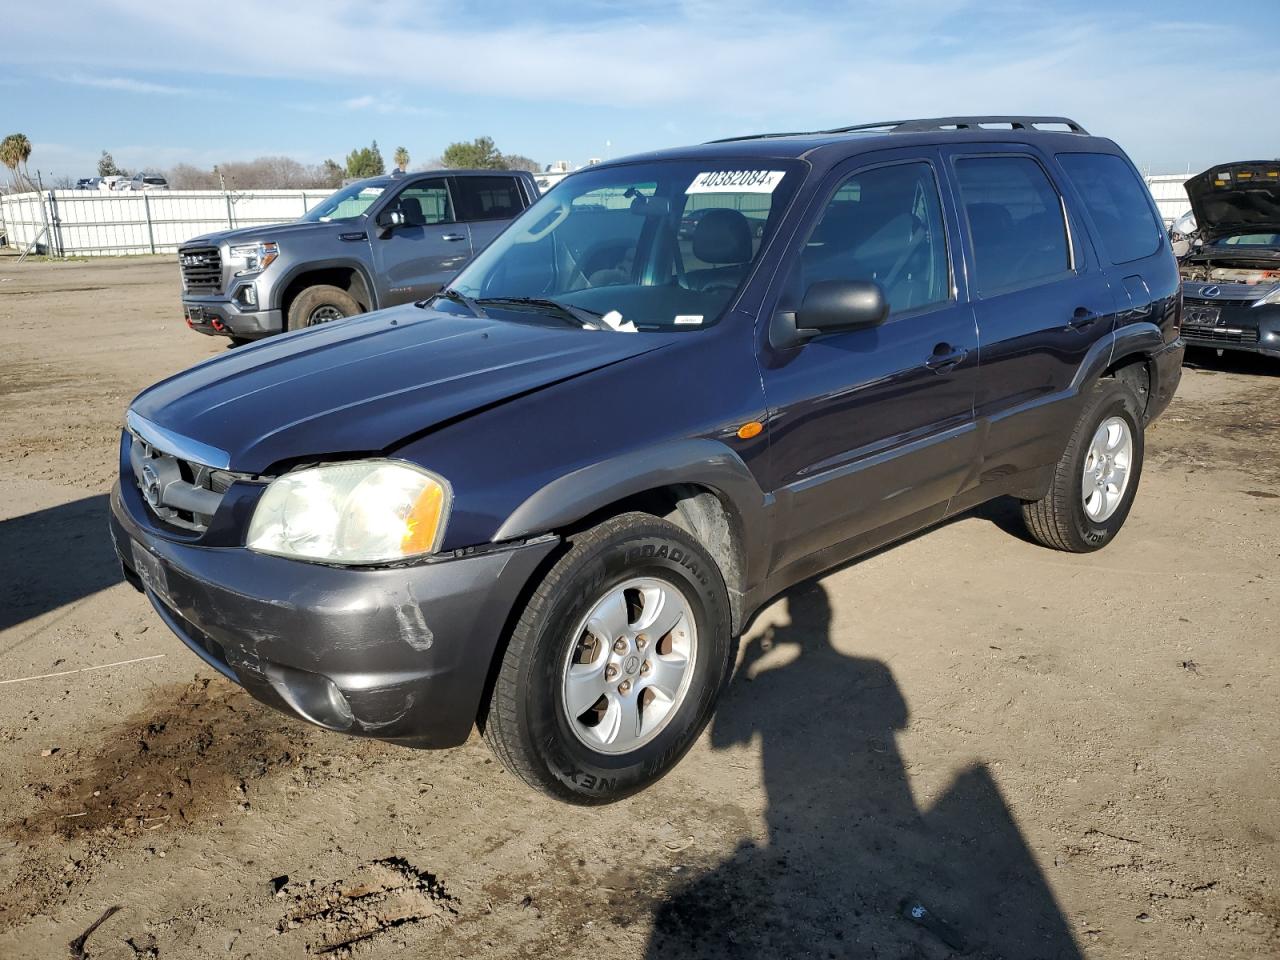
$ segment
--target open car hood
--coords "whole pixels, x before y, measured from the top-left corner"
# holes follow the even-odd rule
[[[342,454],[386,451],[440,424],[668,345],[670,338],[660,335],[628,335],[534,322],[509,322],[474,318],[407,305],[276,337],[212,358],[149,388],[135,399],[130,410],[155,425],[224,454],[229,470],[262,474],[279,462]]]
[[[1185,187],[1193,209],[1201,238],[1206,242],[1232,235],[1254,233],[1280,233],[1280,161],[1254,161],[1232,163],[1214,167],[1187,181]]]

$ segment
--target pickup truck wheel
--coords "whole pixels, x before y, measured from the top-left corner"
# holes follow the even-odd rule
[[[287,329],[292,331],[360,314],[362,310],[357,301],[342,289],[334,286],[321,284],[305,288],[293,301],[288,312]]]
[[[1102,548],[1114,538],[1125,521],[1137,491],[1143,463],[1144,439],[1140,401],[1131,388],[1122,381],[1106,378],[1095,385],[1065,451],[1056,468],[1051,489],[1042,499],[1022,503],[1023,518],[1030,535],[1043,545],[1070,552],[1088,552]]]
[[[729,671],[732,645],[727,591],[716,563],[690,535],[672,524],[644,513],[625,513],[572,538],[569,548],[533,591],[504,652],[482,726],[486,740],[505,767],[537,790],[573,803],[596,804],[618,800],[658,780],[678,762],[707,723]]]

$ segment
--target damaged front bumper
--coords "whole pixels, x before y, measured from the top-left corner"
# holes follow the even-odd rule
[[[239,683],[266,704],[329,729],[427,747],[449,747],[465,742],[475,721],[498,642],[525,585],[559,540],[550,537],[407,566],[379,569],[329,567],[255,553],[241,546],[203,546],[160,534],[135,486],[117,483],[111,497],[111,532],[126,578],[146,595],[171,630],[210,666]]]

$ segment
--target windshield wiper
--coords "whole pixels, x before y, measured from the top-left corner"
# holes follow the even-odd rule
[[[597,321],[605,314],[591,309],[565,303],[548,298],[524,297],[494,297],[492,298],[482,298],[479,303],[509,306],[528,306],[554,310],[563,317],[593,328],[597,328]]]
[[[476,318],[487,318],[487,314],[476,300],[452,288],[443,288],[430,298],[420,301],[415,305],[425,308],[429,300],[438,297],[456,302],[467,308]]]

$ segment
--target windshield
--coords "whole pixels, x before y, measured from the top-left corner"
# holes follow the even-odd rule
[[[1218,239],[1213,242],[1212,246],[1249,247],[1275,247],[1280,246],[1280,234],[1268,233],[1256,233],[1234,235]]]
[[[301,219],[307,222],[324,222],[353,220],[363,215],[385,190],[385,184],[364,181],[342,188],[309,210]]]
[[[693,331],[713,325],[750,272],[759,253],[777,225],[802,175],[797,161],[751,159],[723,161],[676,160],[626,164],[572,174],[544,195],[452,282],[451,289],[481,305],[490,315],[558,309],[560,314],[603,318],[600,325],[623,329]]]

